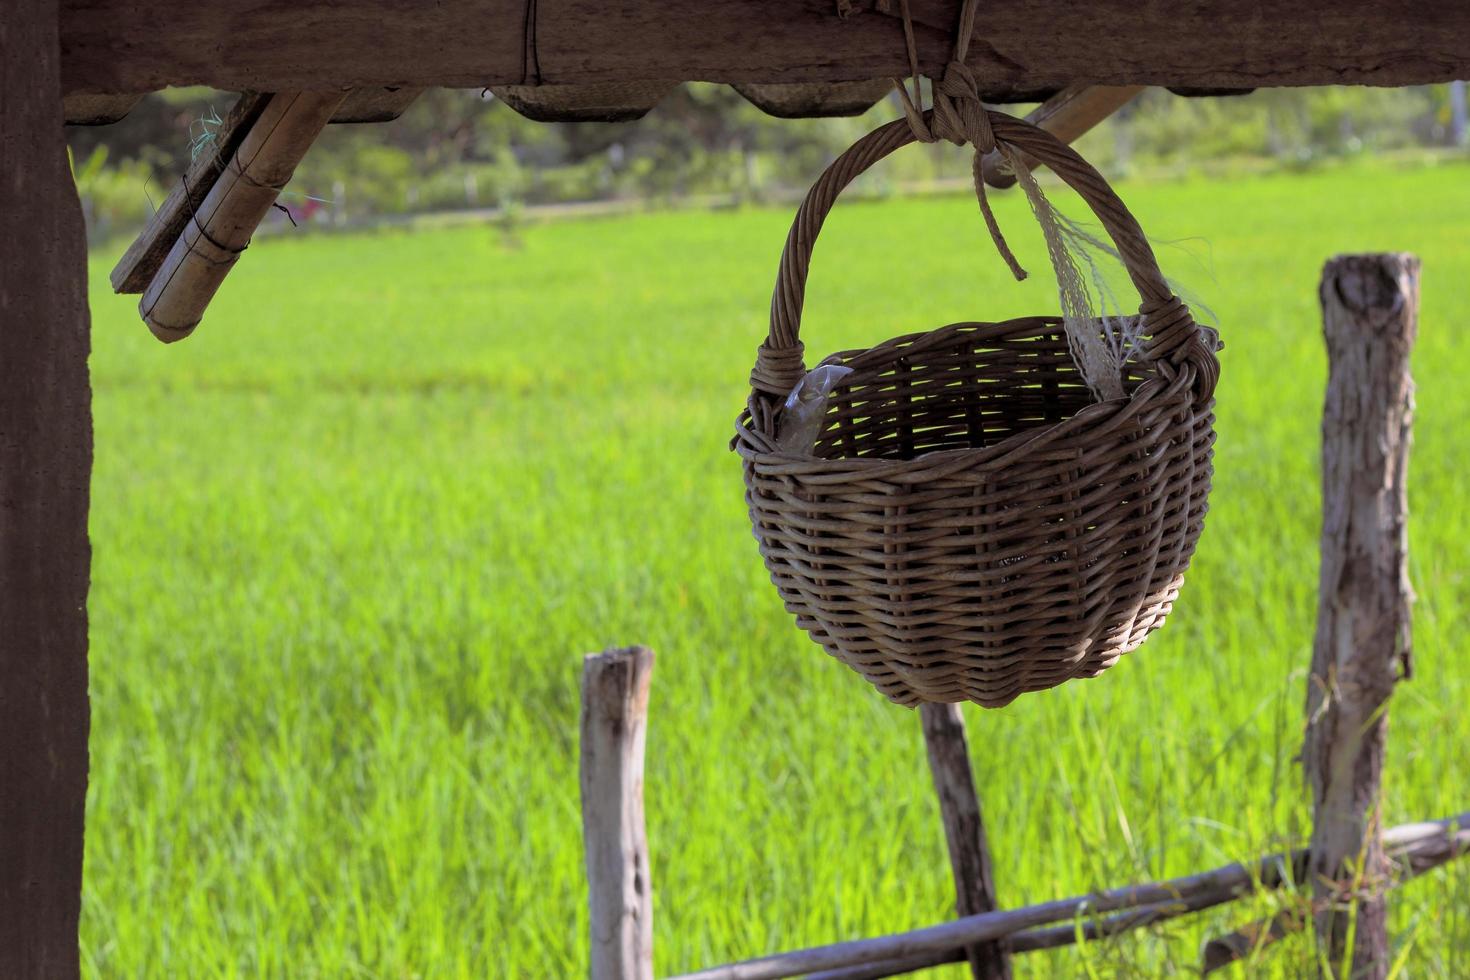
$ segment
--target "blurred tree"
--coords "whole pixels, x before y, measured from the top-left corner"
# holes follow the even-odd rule
[[[726,86],[692,82],[676,89],[643,119],[629,123],[539,124],[521,117],[485,91],[433,90],[425,93],[393,124],[330,126],[298,170],[291,193],[327,199],[331,223],[340,224],[382,214],[631,197],[669,199],[713,193],[735,201],[759,200],[802,188],[859,134],[901,114],[891,98],[856,119],[778,120],[765,115]],[[1300,168],[1330,157],[1417,147],[1465,146],[1465,86],[1459,84],[1402,89],[1340,88],[1263,90],[1246,96],[1187,99],[1153,88],[1083,141],[1083,150],[1102,168],[1125,174],[1162,166],[1176,170],[1247,160]],[[226,113],[234,95],[203,89],[179,89],[147,96],[124,121],[111,126],[69,132],[75,160],[105,160],[106,166],[88,167],[80,188],[94,235],[115,234],[143,220],[187,164],[192,146],[208,139],[213,119]],[[869,187],[968,176],[968,153],[946,143],[895,155],[874,171]]]

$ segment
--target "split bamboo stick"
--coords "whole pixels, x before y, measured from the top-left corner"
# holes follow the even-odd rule
[[[109,276],[115,293],[140,294],[145,291],[194,212],[202,203],[270,98],[269,94],[244,92],[228,111],[215,129],[207,145],[201,146],[180,181],[175,183],[146,226],[119,259]]]
[[[167,343],[187,337],[199,323],[208,304],[293,173],[299,162],[347,95],[344,91],[328,92],[289,92],[273,94],[202,202],[197,205],[143,295],[139,308],[143,319],[157,338]]]

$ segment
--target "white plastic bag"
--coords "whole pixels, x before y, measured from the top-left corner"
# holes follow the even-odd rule
[[[776,441],[779,452],[810,456],[822,429],[831,391],[853,372],[852,368],[834,364],[820,366],[809,372],[795,385],[787,398],[778,423]]]

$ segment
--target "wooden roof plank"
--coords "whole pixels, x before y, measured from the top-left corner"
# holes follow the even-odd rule
[[[905,74],[908,66],[897,18],[869,10],[845,19],[836,16],[834,0],[547,0],[440,0],[433,4],[405,4],[395,0],[227,0],[61,0],[62,79],[67,93],[144,92],[171,85],[202,84],[233,91],[399,86],[468,86],[642,81],[653,78],[731,82],[852,81]],[[1243,0],[1182,4],[1161,0],[1013,0],[984,7],[971,48],[971,64],[984,92],[1056,90],[1081,81],[1107,85],[1163,85],[1207,88],[1334,84],[1402,85],[1445,81],[1470,75],[1470,5],[1460,0],[1422,0],[1407,14],[1403,5],[1379,0],[1299,0],[1290,4]],[[912,0],[921,65],[927,73],[940,72],[947,57],[960,0]]]
[[[813,118],[858,116],[870,109],[892,91],[892,81],[881,78],[854,82],[785,83],[737,83],[733,86],[740,95],[769,115],[780,118]]]
[[[680,83],[672,80],[652,80],[643,82],[493,86],[489,90],[497,98],[522,116],[538,122],[626,122],[642,118]]]
[[[89,95],[84,93],[71,95],[63,98],[63,112],[66,125],[93,126],[109,125],[123,119],[143,97],[143,93]]]
[[[333,124],[375,123],[392,121],[400,116],[425,90],[421,87],[403,87],[394,86],[351,89],[331,120]]]

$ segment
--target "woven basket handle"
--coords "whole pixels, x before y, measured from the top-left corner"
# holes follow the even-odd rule
[[[1148,338],[1141,356],[1161,367],[1194,368],[1201,401],[1210,398],[1219,372],[1214,348],[1183,303],[1173,294],[1160,271],[1152,249],[1138,223],[1102,176],[1069,146],[1038,127],[1017,118],[991,111],[988,115],[996,140],[1014,146],[1047,166],[1084,199],[1111,238],[1142,301],[1140,311],[1145,320],[1142,331]],[[812,250],[824,221],[842,190],[872,165],[915,139],[907,120],[896,120],[866,135],[835,160],[809,190],[793,222],[783,253],[772,301],[769,335],[760,349],[751,379],[752,391],[784,398],[805,372],[799,328]]]

